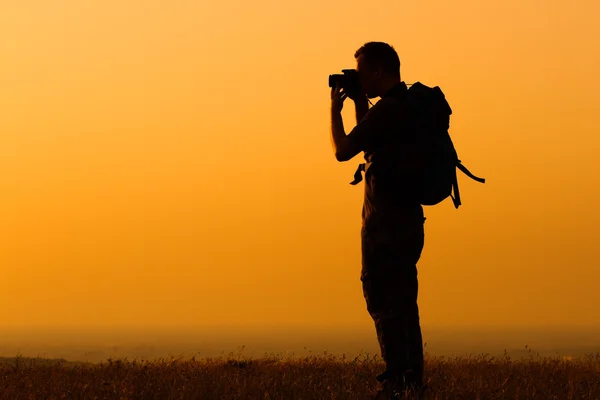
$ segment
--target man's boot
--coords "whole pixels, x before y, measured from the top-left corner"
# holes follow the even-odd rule
[[[402,399],[406,398],[410,399],[421,400],[425,398],[424,394],[426,387],[422,381],[422,377],[412,371],[407,371],[403,374],[399,375],[394,374],[387,370],[376,377],[378,382],[376,395],[373,400]]]

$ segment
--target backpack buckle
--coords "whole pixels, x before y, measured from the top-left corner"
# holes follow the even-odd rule
[[[367,162],[367,163],[360,163],[354,175],[354,180],[349,184],[354,185],[356,185],[362,181],[363,180],[362,173],[363,172],[365,172],[365,176],[367,171],[372,163],[371,162]]]

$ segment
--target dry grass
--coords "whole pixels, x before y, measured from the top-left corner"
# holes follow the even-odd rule
[[[200,360],[162,359],[151,362],[145,361],[112,360],[97,364],[72,364],[59,361],[51,363],[19,358],[10,363],[0,363],[0,398],[13,400],[30,399],[271,399],[370,399],[375,389],[374,376],[382,370],[381,358],[365,356],[350,359],[325,355],[294,359],[267,355],[260,359],[251,359],[232,354],[227,357]],[[513,360],[506,355],[500,358],[484,355],[461,358],[426,358],[426,379],[430,388],[426,399],[544,399],[571,399],[575,400],[600,399],[600,353],[573,360],[535,357]]]

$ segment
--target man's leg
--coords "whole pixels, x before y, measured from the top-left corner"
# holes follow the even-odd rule
[[[399,276],[372,276],[363,281],[363,288],[368,310],[374,321],[382,357],[386,364],[386,370],[391,378],[406,378],[410,384],[420,385],[422,381],[423,367],[423,354],[422,339],[416,300],[417,289],[416,274],[413,279],[409,276],[413,274],[399,274]]]
[[[422,229],[418,229],[410,235],[397,237],[388,233],[386,238],[363,235],[363,289],[368,311],[374,320],[382,356],[387,366],[386,372],[379,377],[382,380],[400,380],[402,384],[421,386],[423,371],[423,349],[417,301],[418,287],[416,263],[420,257],[423,246],[424,233]]]

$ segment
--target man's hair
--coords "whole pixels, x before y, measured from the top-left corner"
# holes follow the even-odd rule
[[[367,65],[372,68],[376,68],[381,67],[384,72],[399,78],[400,76],[400,60],[398,54],[392,46],[383,42],[368,42],[358,49],[355,54],[355,59],[362,55]]]

